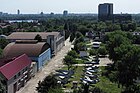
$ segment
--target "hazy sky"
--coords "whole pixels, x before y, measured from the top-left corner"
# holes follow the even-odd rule
[[[98,4],[103,3],[113,3],[114,5],[114,13],[140,13],[140,0],[0,0],[0,11],[5,12],[11,13],[13,14],[17,13],[17,9],[19,9],[22,14],[27,13],[34,13],[32,14],[40,13],[42,10],[44,13],[48,13],[52,12],[57,13],[62,13],[64,9],[65,10],[68,10],[68,12],[73,13],[98,13]]]

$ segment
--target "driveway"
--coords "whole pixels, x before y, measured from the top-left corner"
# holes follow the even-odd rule
[[[46,65],[44,67],[40,72],[36,73],[35,77],[34,77],[30,80],[29,80],[25,86],[18,91],[16,92],[19,93],[38,93],[36,90],[37,85],[38,87],[38,82],[41,81],[47,76],[51,73],[60,68],[64,65],[63,64],[62,62],[64,57],[71,48],[71,43],[70,43],[68,38],[65,42],[65,46],[60,50],[62,51],[59,51],[55,57],[51,59],[49,63]]]

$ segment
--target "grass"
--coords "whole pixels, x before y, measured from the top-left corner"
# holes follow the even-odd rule
[[[123,88],[118,88],[118,85],[117,84],[112,82],[105,76],[100,76],[100,82],[95,85],[97,87],[104,91],[106,93],[121,93],[122,89]],[[105,70],[105,67],[100,67],[100,68],[102,71]]]
[[[93,87],[92,86],[89,88],[93,88],[94,87],[94,86],[99,88],[106,93],[121,93],[122,89],[123,88],[118,88],[118,85],[117,84],[112,82],[105,76],[100,76],[99,79],[100,77],[100,82],[98,83],[93,85]],[[74,77],[69,79],[71,82],[67,84],[66,85],[67,90],[68,89],[72,88],[72,81],[78,81],[80,83],[80,77],[81,79],[83,72],[83,68],[85,67],[81,66],[83,67],[77,67],[75,70],[75,74],[72,76]],[[97,73],[101,75],[102,72],[105,71],[105,67],[100,67],[101,71]],[[66,66],[61,69],[67,70],[67,66]],[[82,85],[80,84],[78,84],[78,86]]]
[[[80,59],[76,59],[76,63],[79,64],[84,64],[85,60]]]
[[[80,83],[80,79],[83,73],[83,68],[84,68],[83,66],[80,66],[75,69],[75,72],[73,76],[73,78],[68,79],[70,80],[70,83],[66,84],[66,88],[72,88],[72,81],[78,81],[78,83]],[[63,70],[67,70],[67,66],[62,68]],[[80,84],[79,85],[80,85]]]

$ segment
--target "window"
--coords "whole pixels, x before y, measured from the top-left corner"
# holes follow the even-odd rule
[[[17,78],[15,74],[14,79],[16,79]]]

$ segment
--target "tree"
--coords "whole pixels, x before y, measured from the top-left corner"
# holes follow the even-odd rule
[[[109,54],[109,58],[115,62],[119,59],[121,58],[117,56],[115,50],[115,48],[119,47],[121,44],[127,44],[127,45],[131,44],[131,41],[127,38],[127,34],[125,32],[119,31],[115,31],[117,32],[113,32],[108,34],[106,40],[108,41],[106,41]]]
[[[127,92],[128,93],[137,93],[134,91],[140,90],[140,88],[135,88],[137,87],[136,80],[139,76],[140,70],[140,48],[137,46],[132,45],[131,42],[128,37],[129,35],[125,33],[115,32],[114,32],[112,33],[111,34],[108,39],[109,40],[107,44],[108,44],[109,55],[110,59],[112,59],[114,62],[113,67],[115,71],[115,73],[113,75],[117,77],[113,80],[116,80],[118,84],[119,85],[125,86],[124,87]]]
[[[3,51],[0,47],[0,59],[2,57],[2,53]]]
[[[105,56],[107,54],[107,50],[106,50],[105,46],[101,46],[98,50],[98,53],[101,55]]]
[[[97,53],[98,52],[94,49],[90,49],[89,52],[90,55],[96,55]]]
[[[74,49],[78,54],[79,52],[80,51],[85,51],[86,49],[86,44],[82,42],[78,43],[75,43],[74,48]]]
[[[46,77],[45,78],[42,82],[40,80],[38,83],[38,87],[36,87],[36,90],[40,93],[48,93],[49,89],[58,87],[57,84],[57,80],[54,75],[50,75]]]
[[[9,40],[4,39],[0,39],[0,48],[3,49],[6,47],[9,42],[7,41]]]
[[[72,50],[70,51],[69,51],[67,55],[68,55],[74,58],[77,58],[78,56],[77,52],[73,50]]]
[[[82,35],[84,35],[85,37],[86,32],[90,31],[88,30],[90,29],[83,25],[80,25],[78,29],[78,31],[82,33]]]
[[[75,38],[75,33],[71,33],[70,38],[70,42],[72,42]]]
[[[76,61],[75,60],[72,56],[66,55],[68,56],[64,56],[66,57],[62,60],[64,60],[64,65],[65,63],[68,67],[68,71],[72,66],[73,63],[74,65]]]
[[[137,86],[135,82],[136,82],[136,80],[139,76],[140,70],[139,65],[140,67],[140,48],[136,46],[130,45],[122,45],[117,49],[116,50],[119,56],[120,53],[121,55],[121,60],[117,62],[117,68],[116,66],[118,73],[116,73],[118,77],[117,79],[119,84],[122,84],[120,85],[125,86],[126,90],[130,90],[128,89],[133,86]]]
[[[135,31],[137,27],[136,24],[137,23],[129,23],[128,26],[129,31]]]
[[[84,39],[84,37],[82,36],[78,38],[77,37],[74,43],[77,44],[78,43],[85,42]]]
[[[6,86],[2,83],[5,83],[4,80],[2,80],[1,76],[0,78],[0,93],[4,93],[6,90]]]
[[[78,38],[83,37],[82,33],[80,32],[76,32],[76,36],[77,40]]]
[[[139,35],[135,35],[134,37],[133,35],[133,43],[136,44],[140,44],[140,36]]]
[[[38,34],[37,34],[34,39],[34,40],[38,40],[38,42],[41,42],[42,41],[42,37]]]

